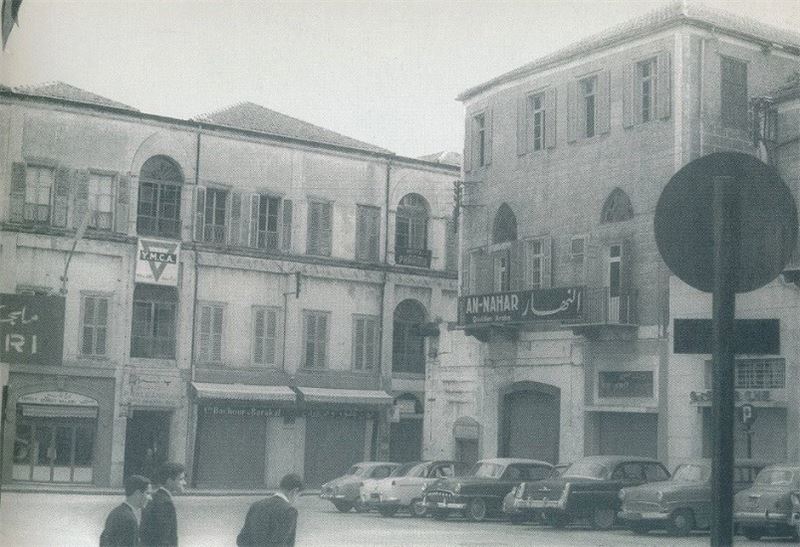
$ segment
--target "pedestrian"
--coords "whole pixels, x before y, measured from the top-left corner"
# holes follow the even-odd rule
[[[167,462],[160,466],[154,478],[154,484],[157,488],[152,495],[152,499],[143,512],[140,532],[141,544],[147,547],[173,547],[178,545],[177,518],[172,496],[183,493],[185,486],[185,468],[181,463]]]
[[[111,511],[106,519],[104,527],[100,537],[100,547],[133,547],[139,545],[139,513],[146,505],[150,499],[150,479],[140,475],[130,475],[124,481],[125,501]]]
[[[237,546],[243,547],[264,546],[274,546],[293,547],[295,543],[296,524],[298,511],[292,506],[303,487],[302,480],[297,474],[287,474],[281,479],[278,492],[273,495],[255,503],[249,508],[243,527],[237,538]]]

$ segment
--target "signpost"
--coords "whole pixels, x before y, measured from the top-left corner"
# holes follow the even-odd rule
[[[750,404],[746,404],[741,406],[741,420],[744,427],[747,438],[747,457],[752,459],[752,438],[753,432],[751,428],[756,416],[754,407]]]
[[[714,547],[731,545],[733,540],[733,444],[734,408],[734,334],[735,294],[754,290],[767,284],[778,276],[788,261],[797,241],[798,218],[793,197],[774,169],[751,155],[729,152],[712,154],[692,161],[673,176],[661,194],[655,211],[654,228],[658,249],[665,262],[675,275],[691,286],[705,292],[712,292],[712,347],[713,351],[712,408],[713,450],[711,543]]]

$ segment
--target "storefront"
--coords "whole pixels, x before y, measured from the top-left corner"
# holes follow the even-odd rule
[[[423,422],[424,415],[422,404],[415,394],[404,393],[395,398],[392,409],[392,416],[390,425],[389,456],[390,461],[404,462],[420,460],[422,452]]]

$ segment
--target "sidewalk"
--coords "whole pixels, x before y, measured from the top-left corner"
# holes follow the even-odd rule
[[[3,485],[0,490],[4,493],[37,493],[60,494],[105,495],[112,495],[119,496],[123,494],[123,488],[103,487],[91,485],[37,483],[15,483]],[[262,496],[274,494],[275,489],[257,489],[253,490],[233,489],[199,489],[187,488],[182,496]],[[319,495],[319,490],[307,490],[302,492],[300,496],[310,496]]]

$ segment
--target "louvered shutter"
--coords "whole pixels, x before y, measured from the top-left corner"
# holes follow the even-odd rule
[[[548,236],[542,238],[542,288],[548,288],[553,286],[553,267],[552,269],[553,258],[552,254],[553,250],[553,242],[552,237]]]
[[[259,247],[259,242],[258,223],[260,198],[259,194],[251,194],[249,201],[250,202],[249,215],[248,243],[250,247]]]
[[[592,288],[604,286],[604,272],[603,270],[605,258],[601,251],[602,247],[601,243],[597,237],[593,235],[589,235],[586,239],[585,244],[585,257],[586,267],[585,265],[586,274],[585,285]]]
[[[528,104],[529,102],[527,94],[522,94],[517,101],[517,154],[521,156],[528,152],[528,120],[530,119],[528,115]]]
[[[253,362],[257,364],[263,364],[266,362],[264,353],[265,318],[266,310],[262,309],[256,309],[254,312],[253,331],[254,345]]]
[[[462,261],[461,278],[461,295],[463,296],[474,293],[474,288],[470,285],[474,281],[470,279],[470,263],[472,255],[471,253],[464,253]]]
[[[354,322],[354,347],[353,351],[354,357],[353,367],[357,370],[363,370],[365,367],[364,359],[365,355],[365,324],[366,320],[362,318],[357,318]]]
[[[470,172],[472,169],[471,161],[472,157],[472,151],[473,143],[471,131],[472,119],[470,115],[466,115],[465,121],[464,144],[464,153],[463,160],[465,172]],[[24,177],[23,182],[24,184]]]
[[[596,111],[596,129],[598,134],[603,134],[609,132],[610,128],[610,79],[608,70],[603,70],[597,76]]]
[[[493,292],[493,281],[494,277],[493,270],[493,257],[482,250],[472,255],[472,257],[475,262],[474,270],[476,279],[475,282],[475,294],[484,294]]]
[[[211,307],[205,305],[201,307],[199,331],[198,344],[198,355],[200,362],[208,362],[209,360],[210,350],[209,352],[212,325],[211,324]]]
[[[241,239],[242,200],[242,193],[239,191],[230,191],[228,197],[229,209],[227,227],[227,239],[228,245],[234,246],[238,246]]]
[[[73,190],[74,215],[73,216],[73,227],[76,228],[89,221],[86,217],[90,212],[88,211],[89,183],[90,174],[87,169],[75,172],[76,179],[72,186]]]
[[[115,231],[124,234],[128,234],[129,220],[129,212],[131,196],[130,197],[131,187],[131,176],[121,173],[117,175],[117,191],[115,213]]]
[[[367,227],[368,223],[368,208],[361,206],[357,206],[356,231],[356,241],[355,258],[359,260],[363,260],[367,259],[369,250],[368,245]]]
[[[12,164],[11,181],[10,212],[10,220],[13,222],[24,222],[24,211],[26,187],[26,164],[16,162]]]
[[[552,148],[556,146],[557,105],[557,92],[555,87],[545,90],[545,146],[548,148]]]
[[[52,225],[58,227],[66,227],[68,215],[68,206],[70,191],[72,173],[68,168],[58,167],[55,172]]]
[[[319,254],[325,256],[331,256],[332,234],[332,203],[324,203],[320,205],[320,222],[319,245]]]
[[[623,69],[623,127],[630,127],[634,125],[635,121],[634,113],[637,103],[635,97],[641,93],[636,94],[636,90],[640,90],[639,83],[634,79],[636,65],[631,63],[626,63]]]
[[[317,343],[316,362],[318,367],[322,368],[326,368],[326,357],[327,335],[327,316],[321,313],[317,318]]]
[[[525,270],[526,246],[527,242],[523,241],[513,241],[510,251],[510,290],[520,290],[525,288]]]
[[[222,306],[213,306],[213,319],[212,342],[212,352],[211,359],[215,362],[221,362],[222,342],[223,310]]]
[[[567,83],[567,138],[568,142],[575,142],[578,137],[578,94],[577,81],[573,80]]]
[[[194,189],[194,203],[195,207],[194,228],[194,241],[202,241],[205,221],[205,197],[206,191],[205,187],[197,186]]]
[[[486,137],[485,154],[485,165],[490,165],[492,161],[493,135],[493,113],[491,108],[487,108],[485,112],[485,133]]]
[[[669,117],[671,113],[671,58],[669,52],[661,52],[657,57],[657,85],[656,108],[658,119],[665,119]]]
[[[282,228],[281,249],[287,253],[291,253],[292,243],[292,225],[293,205],[292,200],[284,199],[282,204],[283,208],[282,215]]]
[[[307,229],[307,254],[319,254],[319,249],[320,217],[319,203],[313,202],[308,202]]]

